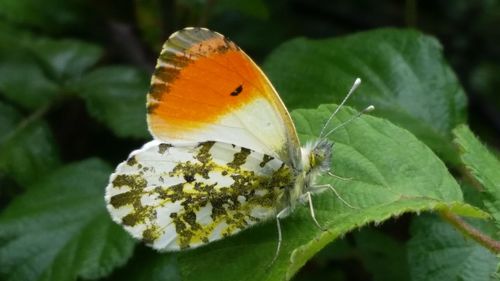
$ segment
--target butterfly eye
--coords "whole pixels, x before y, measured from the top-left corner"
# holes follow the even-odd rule
[[[310,167],[315,167],[316,165],[316,157],[315,153],[311,153],[309,158]]]

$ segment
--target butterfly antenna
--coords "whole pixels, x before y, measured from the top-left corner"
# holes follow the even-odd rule
[[[354,92],[359,86],[361,83],[361,79],[357,77],[347,95],[345,97],[341,103],[336,109],[330,116],[328,120],[325,123],[320,133],[319,138],[322,138],[324,132],[328,125],[331,121],[332,119],[337,113],[340,109]]]
[[[376,108],[372,105],[370,105],[364,109],[357,114],[351,117],[351,118],[335,127],[328,132],[329,133],[326,133],[324,137],[326,138],[327,137],[332,133],[338,129],[345,126],[346,125],[360,117],[362,115],[369,112],[373,111]]]

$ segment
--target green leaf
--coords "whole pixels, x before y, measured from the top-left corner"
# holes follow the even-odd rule
[[[14,50],[11,52],[4,52],[0,51],[0,93],[10,101],[14,102],[19,105],[26,108],[33,109],[44,105],[57,96],[59,92],[59,88],[57,84],[48,78],[40,64],[31,56],[25,52],[18,50]]]
[[[466,238],[451,226],[434,216],[424,216],[415,219],[412,224],[411,231],[412,237],[408,244],[408,257],[411,276],[413,281],[456,280],[468,281],[479,280],[496,280],[493,276],[499,261],[492,253],[475,242]]]
[[[339,102],[347,93],[356,77],[360,77],[363,81],[359,89],[348,103],[360,110],[372,103],[376,108],[373,114],[389,119],[396,124],[409,130],[446,160],[457,163],[456,155],[450,143],[452,129],[466,118],[466,99],[461,86],[455,75],[443,58],[441,45],[436,39],[411,30],[381,29],[339,38],[323,40],[312,40],[301,38],[291,40],[275,50],[269,57],[264,65],[265,70],[288,106],[295,108],[314,107],[322,103]]]
[[[25,0],[21,1],[13,0],[2,0],[0,3],[0,14],[1,18],[17,24],[32,27],[49,31],[57,31],[68,30],[84,19],[89,17],[89,14],[85,15],[86,10],[82,9],[82,1],[66,0],[47,0],[42,2],[35,0]]]
[[[353,262],[352,257],[356,255],[356,250],[349,239],[338,239],[326,246],[311,259],[305,267],[299,271],[297,273],[293,278],[294,281],[319,280],[336,280],[340,281],[349,280],[349,278],[345,276],[349,269],[341,265],[346,262]]]
[[[28,184],[37,180],[57,167],[60,162],[58,151],[51,132],[46,122],[36,119],[35,115],[23,118],[22,115],[13,108],[5,104],[0,102],[0,170],[12,177],[16,182],[26,187]]]
[[[162,281],[173,281],[182,280],[180,276],[176,259],[176,255],[172,253],[159,253],[148,247],[144,246],[140,246],[135,249],[134,255],[127,264],[127,265],[114,272],[110,278],[110,280],[139,280]]]
[[[496,280],[500,280],[500,262],[497,265],[496,271],[493,274],[493,278],[491,279]],[[498,255],[496,256],[498,261],[500,261],[500,256],[500,255]]]
[[[79,78],[87,70],[96,63],[101,56],[102,50],[94,45],[82,41],[72,40],[55,40],[48,38],[34,35],[28,32],[16,29],[0,24],[0,92],[8,99],[26,108],[32,109],[42,106],[64,92],[64,85],[71,79]]]
[[[54,80],[62,82],[70,78],[78,77],[81,75],[98,61],[102,54],[102,50],[98,46],[88,43],[82,41],[65,39],[66,40],[58,40],[42,39],[34,42],[30,48],[44,64],[49,69],[51,76]]]
[[[369,228],[354,234],[357,248],[360,253],[360,257],[366,269],[373,274],[373,281],[388,281],[392,280],[396,281],[405,280],[410,280],[410,278],[406,256],[406,250],[403,243],[399,242],[379,231],[377,231],[371,228]]]
[[[164,281],[168,281],[181,280],[179,276],[176,260],[174,255],[168,254],[161,254],[155,253],[154,258],[150,260],[145,260],[149,263],[144,263],[140,271],[134,270],[134,271],[139,273],[135,280],[145,280]]]
[[[486,192],[482,192],[484,205],[495,220],[495,223],[497,227],[497,236],[499,236],[500,230],[500,161],[488,151],[474,135],[466,125],[460,125],[453,132],[455,136],[454,142],[458,145],[462,161],[473,178],[479,182],[484,188]]]
[[[370,223],[377,223],[406,212],[418,212],[426,210],[450,210],[465,216],[473,216],[486,217],[485,212],[463,203],[462,194],[458,185],[439,158],[427,147],[407,131],[393,125],[388,121],[370,116],[364,116],[340,130],[330,139],[335,140],[332,169],[337,175],[352,179],[347,181],[327,177],[321,178],[321,182],[332,184],[343,198],[358,209],[349,208],[330,192],[326,192],[314,197],[314,207],[318,221],[328,231],[322,231],[315,226],[310,216],[307,206],[299,206],[292,215],[283,221],[283,242],[280,254],[276,262],[269,268],[277,243],[277,234],[276,225],[274,221],[255,227],[240,234],[195,250],[180,253],[178,259],[182,280],[197,280],[201,275],[206,280],[220,280],[221,276],[226,280],[288,280],[316,253],[327,244],[340,237],[347,232]],[[321,106],[316,110],[296,110],[292,113],[302,140],[314,139],[318,135],[322,125],[334,110],[335,106]],[[333,120],[333,126],[349,119],[354,113],[353,109],[343,108]]]
[[[60,280],[93,279],[107,275],[116,267],[122,265],[131,256],[134,244],[130,237],[119,226],[112,222],[105,208],[103,193],[111,168],[100,160],[91,159],[63,167],[35,184],[29,191],[15,199],[0,216],[0,278],[10,280]]]
[[[106,124],[117,135],[121,137],[126,137],[147,138],[149,134],[146,128],[146,95],[149,83],[148,78],[145,74],[133,68],[127,67],[104,67],[95,70],[82,77],[82,79],[71,86],[79,95],[85,99],[88,109],[92,116]]]

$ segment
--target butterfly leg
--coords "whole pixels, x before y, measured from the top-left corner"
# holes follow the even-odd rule
[[[301,196],[305,196],[307,199],[310,210],[310,213],[313,220],[317,227],[323,231],[327,230],[326,229],[320,226],[320,225],[317,220],[315,216],[315,213],[313,205],[312,196],[311,191],[310,193],[309,191],[305,193]]]
[[[322,185],[317,185],[313,186],[313,189],[320,192],[322,189],[327,188],[331,190],[345,205],[353,209],[360,209],[354,206],[353,206],[343,199],[337,191],[332,185],[328,184],[324,184]]]
[[[274,257],[272,260],[270,264],[270,266],[275,262],[279,254],[281,246],[282,240],[282,234],[280,220],[290,214],[290,207],[287,207],[282,210],[276,215],[276,219],[278,234],[278,243]]]
[[[334,178],[338,178],[336,179],[347,181],[352,180],[352,178],[347,178],[341,177],[337,175],[336,175],[329,171],[327,174],[332,177]]]

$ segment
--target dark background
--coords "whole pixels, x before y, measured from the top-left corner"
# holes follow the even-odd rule
[[[323,38],[340,36],[382,27],[414,28],[438,38],[444,48],[445,57],[458,76],[467,94],[469,101],[469,125],[489,146],[498,148],[500,144],[500,52],[500,2],[492,0],[421,1],[317,0],[282,0],[254,1],[208,0],[162,1],[158,0],[114,1],[65,1],[61,0],[39,1],[16,1],[24,4],[13,6],[14,0],[4,0],[0,5],[0,21],[31,32],[56,39],[73,38],[93,43],[104,48],[104,55],[98,65],[124,64],[133,66],[149,74],[153,69],[156,58],[162,43],[172,32],[187,26],[205,26],[226,35],[246,51],[257,63],[261,63],[272,50],[285,41],[297,37]],[[140,139],[116,137],[103,125],[89,115],[82,100],[69,98],[49,110],[47,118],[58,145],[63,162],[75,161],[96,155],[108,161],[114,165],[122,160],[126,152],[139,147],[144,141]],[[344,240],[335,242],[336,251],[343,259],[321,254],[307,265],[296,279],[306,280],[315,275],[336,274],[332,267],[341,270],[348,280],[370,280],[370,274],[365,271],[352,250],[341,251],[356,243],[351,234]],[[386,222],[382,227],[383,231],[402,242],[407,240],[409,219],[403,216],[396,221]],[[3,206],[23,190],[3,174],[0,181],[3,186],[0,202]]]

